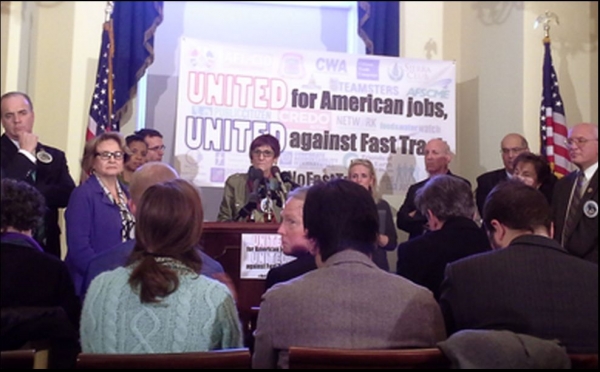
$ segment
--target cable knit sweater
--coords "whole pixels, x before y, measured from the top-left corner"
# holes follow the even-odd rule
[[[218,281],[191,273],[179,273],[180,283],[178,289],[158,303],[141,303],[139,296],[128,283],[132,267],[122,267],[103,273],[95,278],[90,286],[84,302],[80,327],[81,335],[82,351],[89,353],[115,353],[128,354],[151,353],[177,353],[243,347],[240,323],[234,301],[227,287]]]

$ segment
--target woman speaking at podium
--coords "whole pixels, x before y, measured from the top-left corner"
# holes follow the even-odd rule
[[[263,134],[252,141],[249,154],[252,165],[247,173],[237,173],[228,177],[225,183],[224,193],[217,219],[219,221],[262,222],[268,222],[279,223],[281,207],[287,195],[287,189],[280,176],[279,169],[276,164],[280,154],[280,144],[276,137],[269,134]]]

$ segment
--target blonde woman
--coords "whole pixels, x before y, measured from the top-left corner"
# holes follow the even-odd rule
[[[374,167],[371,161],[367,159],[356,159],[351,162],[348,172],[348,178],[352,181],[366,188],[371,194],[375,200],[379,214],[379,233],[377,241],[377,246],[373,253],[372,259],[378,266],[384,270],[389,271],[389,266],[386,251],[393,251],[397,245],[397,235],[396,228],[394,224],[390,205],[379,195],[377,187],[377,179]]]

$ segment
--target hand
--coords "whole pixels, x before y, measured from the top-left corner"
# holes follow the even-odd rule
[[[237,295],[237,291],[233,282],[233,281],[230,276],[226,273],[222,272],[223,273],[218,273],[212,274],[212,278],[217,280],[226,285],[229,289],[232,295],[235,302],[237,303],[238,296]]]
[[[389,238],[387,235],[379,234],[378,237],[378,246],[381,247],[386,247],[389,242]]]
[[[20,149],[22,149],[30,153],[35,156],[35,152],[38,142],[38,137],[36,134],[25,132],[20,132],[19,135],[18,140]]]

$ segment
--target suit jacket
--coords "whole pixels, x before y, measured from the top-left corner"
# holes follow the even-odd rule
[[[425,226],[427,222],[426,217],[417,210],[415,203],[415,198],[417,191],[427,183],[430,178],[421,181],[410,186],[405,199],[397,214],[397,227],[400,229],[409,233],[409,240],[421,235],[425,232]],[[462,180],[471,186],[469,181],[448,171],[448,175],[453,176]],[[408,215],[413,211],[417,211],[413,217]]]
[[[446,221],[440,230],[427,232],[426,234],[400,244],[398,248],[398,254],[397,273],[417,284],[424,286],[433,292],[435,298],[439,300],[440,286],[443,280],[446,264],[471,255],[491,250],[487,235],[473,220],[463,217],[454,217]]]
[[[314,256],[307,252],[307,253],[299,257],[294,260],[280,266],[270,269],[267,274],[265,282],[265,290],[269,289],[274,285],[278,283],[287,281],[313,270],[317,268]]]
[[[486,329],[507,330],[546,339],[559,339],[570,353],[598,353],[598,265],[568,254],[555,240],[538,235],[525,235],[514,239],[507,248],[464,258],[448,265],[442,286],[440,302],[449,333],[465,329]]]
[[[96,255],[91,259],[83,278],[82,287],[80,294],[83,301],[83,299],[92,280],[101,273],[115,269],[118,267],[125,266],[129,257],[135,246],[136,240],[132,239],[119,244],[114,248],[103,251]],[[202,260],[201,274],[210,276],[216,273],[223,273],[224,270],[221,264],[198,248],[198,252]]]
[[[1,276],[0,307],[4,308],[11,307],[62,307],[73,325],[77,330],[79,324],[80,306],[79,300],[76,296],[72,281],[64,262],[57,258],[42,252],[30,245],[26,240],[20,242],[2,242],[0,253]]]
[[[502,168],[485,173],[476,178],[477,185],[476,192],[476,202],[477,206],[480,216],[484,215],[483,214],[483,207],[487,196],[494,187],[498,184],[503,181],[508,180],[508,176],[506,172],[506,169]]]
[[[1,167],[3,171],[3,178],[11,178],[22,181],[26,181],[38,189],[45,199],[47,210],[44,217],[44,239],[37,238],[45,251],[59,258],[61,253],[60,244],[60,230],[58,222],[58,209],[66,207],[71,193],[76,186],[69,172],[64,152],[49,146],[38,143],[37,150],[43,150],[52,156],[52,162],[44,163],[38,160],[35,164],[24,156],[5,133],[0,137],[1,161]],[[35,177],[31,176],[35,171]]]
[[[290,346],[333,347],[354,349],[365,348],[433,347],[446,337],[440,310],[430,291],[396,275],[380,270],[365,254],[352,250],[345,250],[335,254],[328,259],[323,267],[286,282],[277,284],[263,295],[256,328],[253,361],[253,368],[288,368],[288,350]]]
[[[372,255],[372,259],[375,264],[383,270],[389,271],[389,264],[387,256],[387,251],[392,251],[396,249],[397,245],[397,234],[396,227],[394,224],[391,208],[388,202],[381,198],[377,203],[377,208],[380,215],[379,226],[379,232],[387,236],[389,240],[387,246],[381,246],[377,245],[374,250]],[[382,220],[381,217],[382,214],[386,216]]]
[[[569,252],[592,262],[598,263],[598,171],[596,171],[589,183],[581,199],[581,207],[578,212],[577,217],[577,223],[571,236],[567,238],[563,245]],[[555,231],[554,236],[556,240],[560,242],[569,204],[572,189],[577,177],[577,172],[573,172],[558,181],[555,185],[552,206]],[[595,213],[584,213],[584,207],[587,203],[587,207],[591,207],[595,204]]]
[[[122,242],[122,225],[119,207],[108,198],[96,177],[92,176],[75,189],[70,198],[65,214],[68,251],[65,260],[74,281],[76,292],[80,293],[82,286],[83,277],[90,261],[96,254],[114,247]]]

